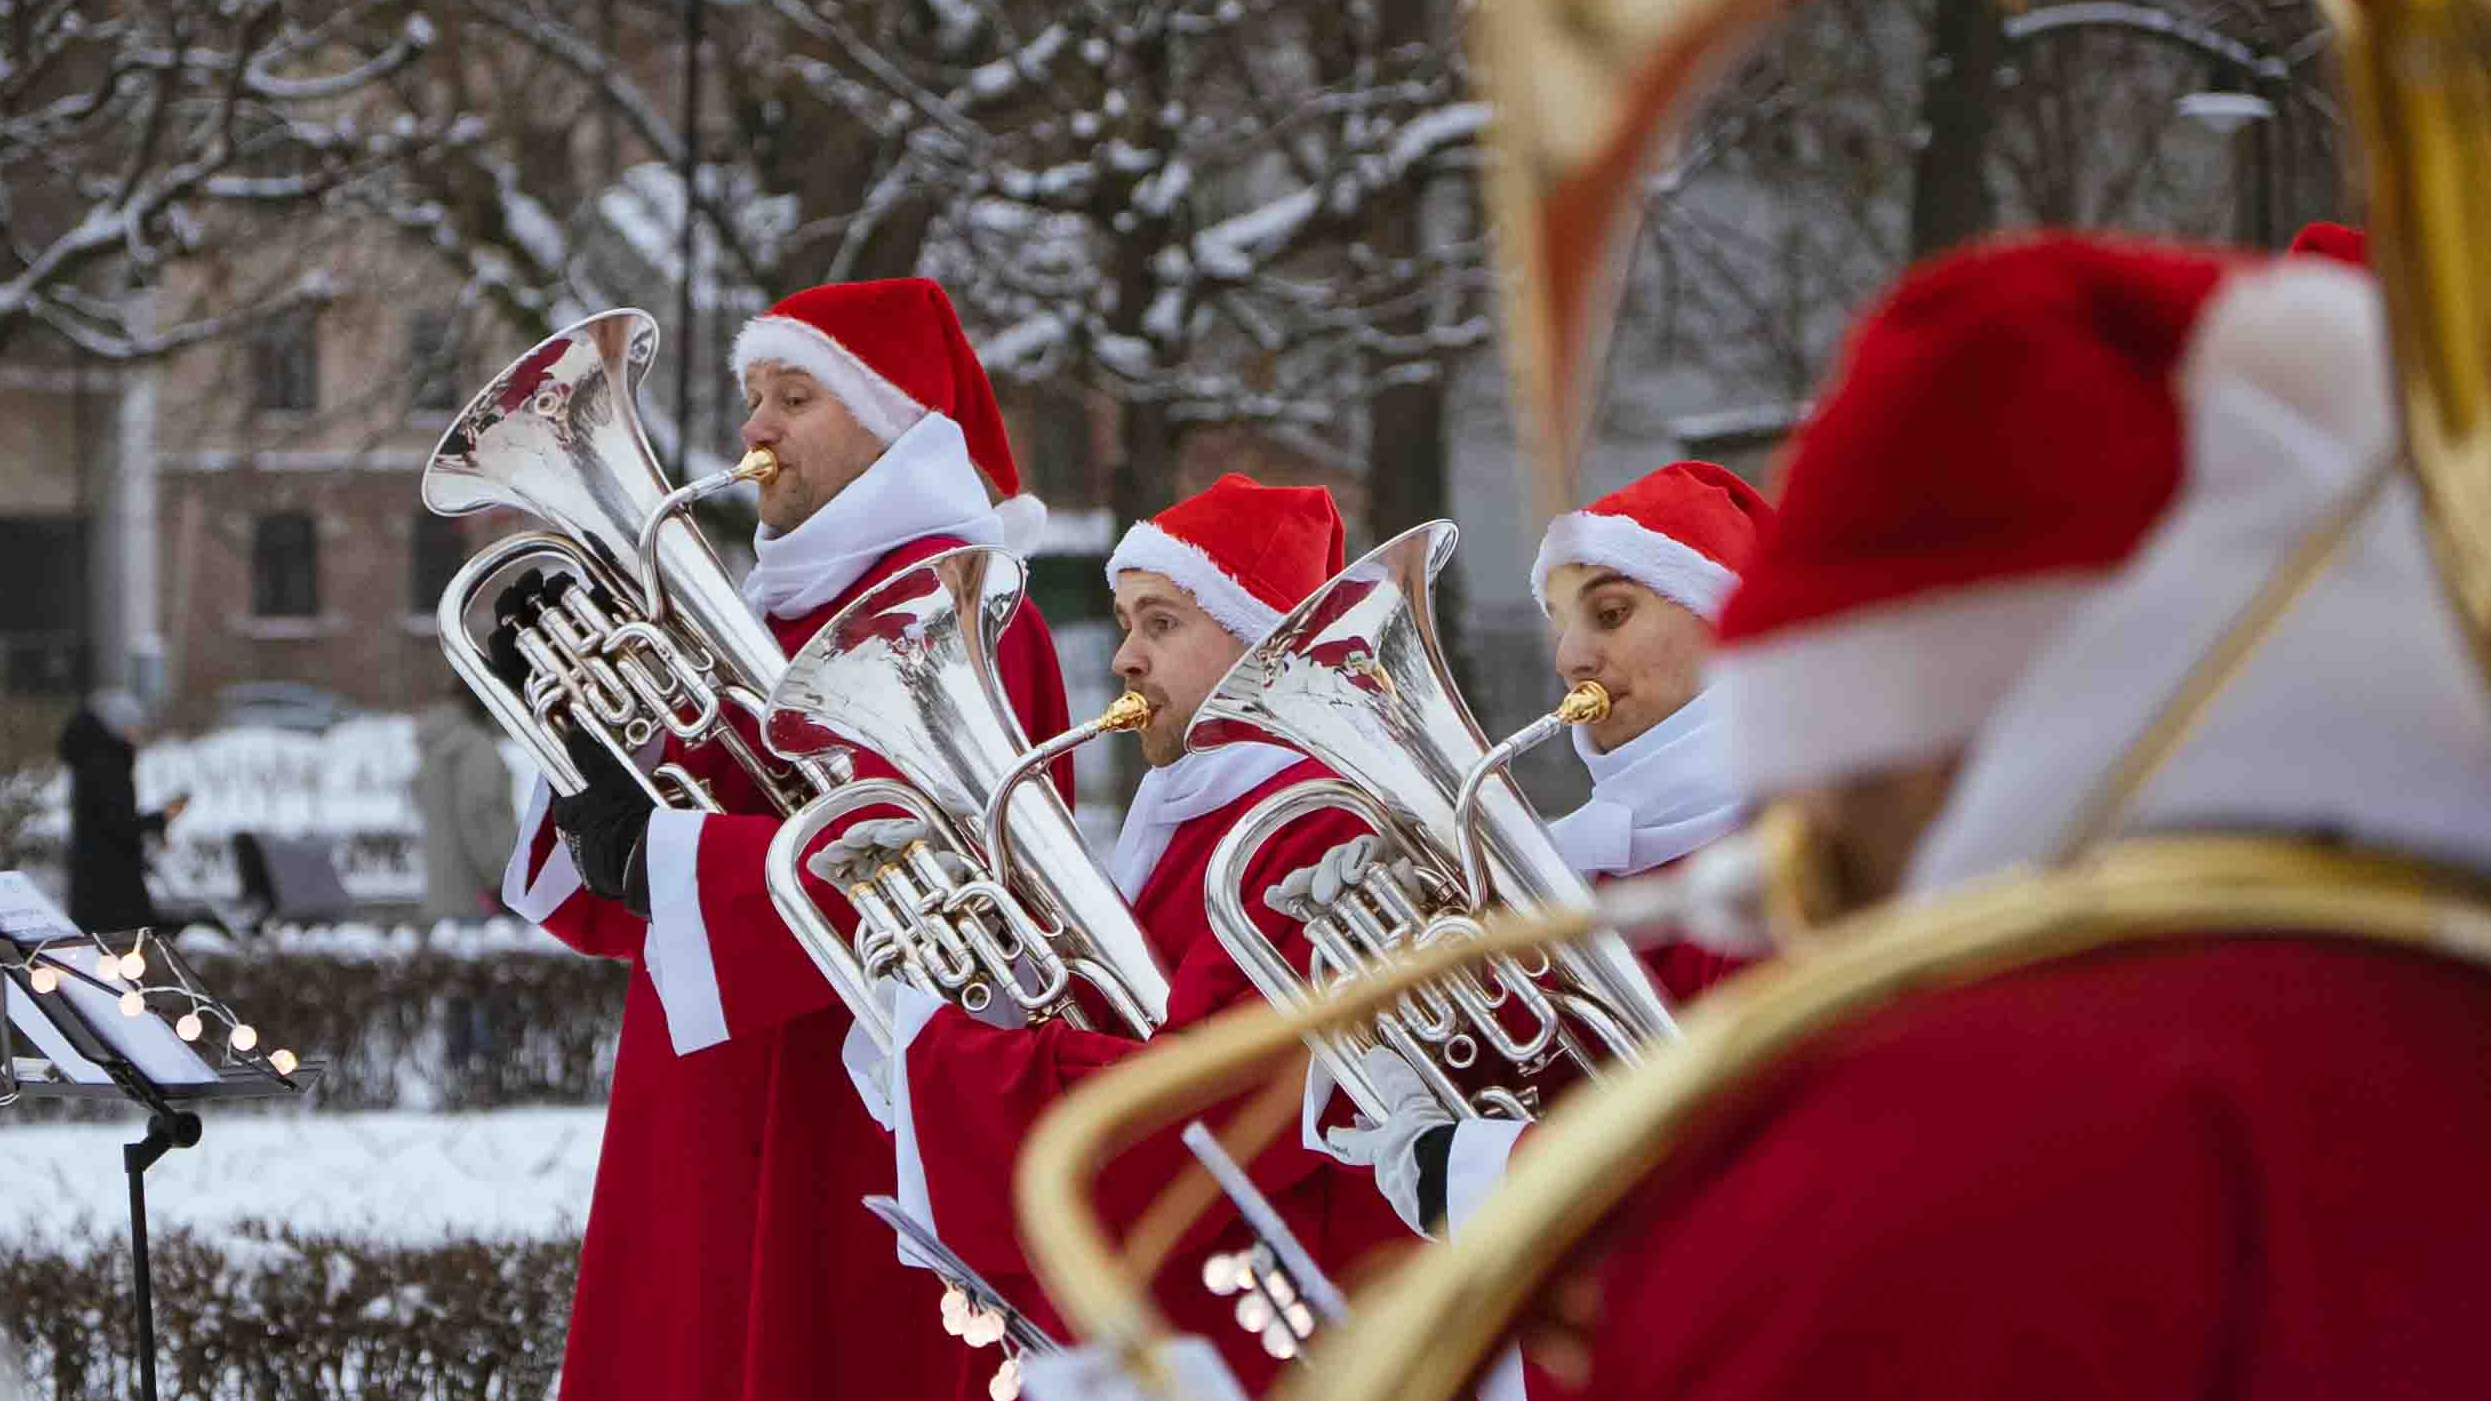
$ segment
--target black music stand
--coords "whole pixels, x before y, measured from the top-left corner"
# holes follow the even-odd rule
[[[0,1106],[19,1098],[126,1099],[149,1110],[147,1132],[141,1140],[123,1145],[129,1188],[140,1398],[156,1401],[157,1388],[144,1174],[165,1152],[198,1144],[203,1128],[196,1107],[205,1102],[271,1098],[302,1093],[320,1072],[320,1064],[299,1064],[282,1073],[269,1059],[228,1052],[224,1065],[212,1065],[165,1023],[148,1012],[126,1015],[117,1006],[128,986],[111,984],[78,966],[71,953],[104,947],[103,942],[78,931],[17,872],[0,872]],[[152,943],[148,957],[165,961],[180,987],[194,989],[204,986],[168,942]],[[18,1056],[20,1034],[39,1056]],[[48,974],[46,991],[37,992],[37,973]]]

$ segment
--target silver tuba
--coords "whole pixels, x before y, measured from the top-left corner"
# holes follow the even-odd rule
[[[1168,978],[1126,901],[1083,842],[1061,797],[1045,782],[1028,782],[1056,757],[1098,734],[1141,727],[1151,711],[1130,694],[1101,717],[1032,748],[996,672],[996,646],[1025,593],[1025,567],[1006,551],[971,546],[942,552],[889,579],[837,613],[797,654],[768,698],[765,742],[782,755],[805,757],[847,743],[879,755],[904,777],[857,779],[804,808],[781,827],[767,855],[767,884],[779,913],[861,1023],[887,1048],[893,1029],[868,992],[875,978],[893,976],[975,1013],[1003,1000],[1032,1022],[1058,1017],[1086,1027],[1076,985],[1092,988],[1124,1030],[1143,1038],[1165,1020]],[[800,880],[806,850],[829,823],[874,806],[898,808],[930,833],[845,885],[858,917],[853,945],[826,920]]]
[[[1491,908],[1591,907],[1594,898],[1502,767],[1514,755],[1565,726],[1605,714],[1606,696],[1582,695],[1509,740],[1491,747],[1454,686],[1436,630],[1432,585],[1459,532],[1441,520],[1409,530],[1350,565],[1247,651],[1200,706],[1186,736],[1189,749],[1245,740],[1276,743],[1310,755],[1341,776],[1298,783],[1255,806],[1215,848],[1205,879],[1214,932],[1270,1002],[1289,1011],[1317,1002],[1341,981],[1387,971],[1411,952],[1444,940],[1476,937]],[[1458,973],[1413,991],[1361,1033],[1309,1038],[1310,1047],[1365,1115],[1382,1123],[1389,1108],[1357,1061],[1372,1039],[1406,1058],[1447,1110],[1461,1117],[1534,1117],[1539,1099],[1532,1081],[1562,1062],[1587,1075],[1609,1059],[1638,1064],[1644,1043],[1677,1034],[1665,1001],[1624,940],[1608,932],[1541,954],[1490,958],[1481,973]],[[1323,807],[1345,807],[1381,836],[1398,859],[1378,861],[1329,907],[1297,903],[1314,954],[1305,980],[1248,917],[1243,879],[1264,842],[1288,824]],[[1484,1050],[1503,1063],[1483,1088],[1464,1086]]]
[[[781,815],[793,812],[841,780],[846,756],[822,755],[783,765],[755,752],[727,722],[730,707],[761,720],[761,703],[788,663],[773,634],[750,610],[684,509],[743,480],[766,480],[778,466],[766,451],[749,455],[736,469],[670,490],[639,423],[634,395],[657,350],[657,323],[643,311],[622,308],[579,321],[518,358],[467,405],[440,440],[422,476],[425,506],[449,517],[501,506],[528,511],[554,528],[500,539],[459,569],[438,606],[440,640],[452,666],[563,794],[584,786],[562,740],[565,729],[580,728],[617,756],[660,804],[716,810],[715,800],[677,764],[640,776],[631,754],[661,734],[694,745],[715,740],[744,767]],[[532,667],[524,696],[514,696],[494,675],[481,640],[495,624],[491,606],[504,585],[530,566],[578,581],[522,629],[517,644]]]

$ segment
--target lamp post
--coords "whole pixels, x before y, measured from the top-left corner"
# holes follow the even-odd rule
[[[2236,227],[2245,225],[2244,235],[2260,248],[2274,245],[2272,173],[2269,130],[2276,113],[2273,102],[2263,96],[2247,91],[2211,90],[2181,95],[2176,104],[2179,116],[2198,123],[2217,137],[2230,142],[2246,131],[2245,182],[2240,188],[2238,204],[2245,207],[2235,218]]]

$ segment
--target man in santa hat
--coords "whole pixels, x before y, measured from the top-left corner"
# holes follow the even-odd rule
[[[1821,1034],[1770,1072],[1770,1092],[1726,1096],[1602,1235],[1601,1254],[1551,1291],[1561,1320],[1534,1355],[1575,1365],[1603,1401],[1835,1394],[1866,1397],[2471,1395],[2479,1389],[2477,1278],[2491,1235],[2479,1192],[2491,1161],[2478,1069],[2491,1054],[2491,979],[2481,967],[2324,938],[2176,938],[1896,999]],[[2364,274],[2312,258],[2231,272],[2212,259],[2050,238],[1963,255],[1915,274],[1862,330],[1788,466],[1780,517],[1725,611],[1717,674],[1744,782],[1801,806],[1829,854],[1834,907],[1923,894],[2056,859],[2090,794],[2294,549],[2396,448],[2378,293]],[[2311,833],[2459,871],[2491,873],[2491,706],[2433,572],[2414,490],[2397,481],[2132,801],[2116,829]]]
[[[857,1203],[894,1188],[888,1137],[837,1083],[840,1045],[853,1019],[777,916],[764,883],[764,855],[780,824],[742,769],[714,746],[665,754],[708,782],[724,814],[658,809],[599,746],[572,744],[589,787],[556,799],[540,781],[503,884],[506,903],[582,951],[634,963],[564,1367],[566,1398],[767,1401],[793,1396],[887,1397],[949,1395],[963,1364],[937,1320],[938,1285],[894,1262],[889,1231]],[[772,449],[781,469],[761,490],[756,560],[742,593],[791,656],[848,602],[928,556],[961,545],[1013,546],[1031,519],[992,391],[941,288],[915,279],[820,286],[792,295],[740,330],[732,357],[750,411],[741,431],[747,449]],[[1025,731],[1040,740],[1064,729],[1067,711],[1050,634],[1034,606],[1023,606],[1001,638],[997,671]],[[514,686],[526,677],[511,635],[561,582],[524,582],[502,600],[497,670]],[[843,931],[854,913],[818,881],[811,893]],[[877,754],[858,752],[858,776],[894,774]],[[766,753],[746,716],[730,714],[752,751]]]
[[[1127,532],[1106,565],[1124,640],[1113,661],[1117,674],[1156,708],[1139,741],[1148,764],[1109,866],[1171,974],[1167,1019],[1158,1035],[1171,1035],[1260,993],[1210,929],[1203,880],[1212,851],[1235,823],[1267,796],[1330,771],[1292,749],[1238,742],[1188,753],[1183,739],[1197,708],[1247,649],[1343,566],[1343,528],[1328,491],[1318,488],[1272,488],[1234,473]],[[1073,1086],[1143,1049],[1141,1042],[1052,1022],[1035,1028],[999,1028],[893,981],[879,987],[893,1002],[897,1048],[886,1058],[860,1033],[848,1045],[857,1092],[895,1127],[903,1198],[968,1265],[1043,1319],[1013,1222],[1011,1176],[1023,1142],[1040,1116]],[[1248,1163],[1255,1181],[1319,1259],[1348,1259],[1401,1232],[1370,1187],[1288,1138]],[[1158,1273],[1160,1307],[1179,1328],[1214,1340],[1247,1387],[1259,1390],[1281,1363],[1229,1319],[1236,1304],[1205,1289],[1200,1266],[1208,1256],[1252,1246],[1244,1223],[1223,1209],[1195,1224]],[[1126,1228],[1191,1159],[1173,1130],[1123,1148],[1102,1173],[1096,1196],[1113,1228]],[[1362,830],[1346,813],[1331,808],[1282,827],[1247,868],[1246,888],[1257,891]],[[1303,971],[1309,950],[1297,922],[1248,900],[1260,929]]]
[[[1558,677],[1567,685],[1598,681],[1612,699],[1605,719],[1570,730],[1577,753],[1594,779],[1591,800],[1549,826],[1571,867],[1594,881],[1637,874],[1675,862],[1738,825],[1746,809],[1729,777],[1718,703],[1700,682],[1720,610],[1773,510],[1751,486],[1718,464],[1682,460],[1550,523],[1531,569],[1532,591],[1551,624]],[[1373,1167],[1378,1186],[1414,1231],[1459,1224],[1496,1183],[1528,1125],[1503,1119],[1456,1120],[1393,1051],[1369,1051],[1364,1067],[1394,1106],[1385,1123],[1333,1129],[1327,1137],[1349,1162]],[[1672,998],[1689,999],[1763,950],[1725,950],[1673,939],[1645,955]],[[1341,869],[1313,879],[1354,882],[1373,852],[1370,838],[1324,858]]]

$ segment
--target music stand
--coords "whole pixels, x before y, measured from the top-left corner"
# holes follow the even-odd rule
[[[197,1145],[203,1129],[195,1106],[209,1101],[269,1098],[302,1093],[322,1066],[296,1063],[289,1052],[255,1055],[256,1034],[223,1003],[208,996],[196,974],[171,946],[143,931],[108,936],[80,931],[20,872],[0,872],[0,1107],[22,1098],[127,1099],[149,1110],[147,1134],[122,1152],[129,1186],[138,1355],[142,1401],[158,1397],[143,1174],[167,1151]],[[211,1064],[190,1043],[204,1031],[203,1010],[232,1028],[219,1064]],[[151,997],[183,1004],[182,1022],[170,1025],[146,1005]],[[20,1034],[39,1055],[17,1055]],[[130,955],[114,955],[114,943],[127,943]]]

